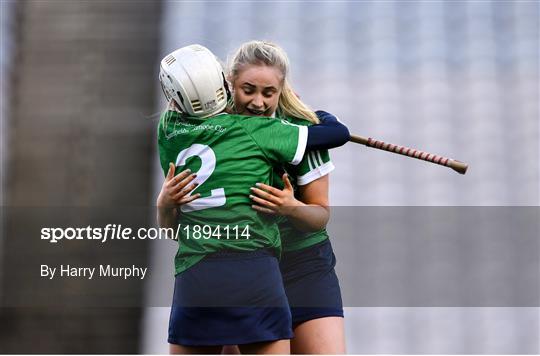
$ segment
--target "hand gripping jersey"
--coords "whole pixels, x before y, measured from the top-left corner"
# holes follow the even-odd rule
[[[251,207],[250,190],[257,182],[272,184],[273,174],[272,166],[288,164],[294,165],[300,163],[305,150],[307,139],[307,128],[271,118],[221,114],[205,119],[184,116],[169,110],[162,116],[158,130],[158,142],[160,161],[165,175],[170,161],[176,164],[176,174],[187,168],[198,175],[195,181],[200,184],[191,194],[200,193],[201,197],[191,203],[181,206],[177,236],[179,240],[179,248],[175,258],[175,273],[180,273],[193,265],[210,253],[221,251],[251,251],[264,248],[274,249],[279,256],[281,248],[278,229],[274,219],[258,213]]]
[[[288,164],[282,167],[289,174],[289,179],[295,190],[296,196],[297,186],[306,185],[317,179],[326,175],[335,169],[333,163],[331,162],[328,150],[314,150],[312,151],[306,151],[302,160],[298,165],[292,165]],[[306,232],[299,230],[285,218],[279,219],[279,227],[283,251],[287,252],[300,250],[314,245],[327,239],[328,235],[326,229],[314,232]],[[283,173],[283,169],[275,169],[273,181],[275,182],[274,186],[280,189],[284,188],[281,176]],[[297,125],[307,126],[312,124],[308,121],[294,118],[286,118],[287,121]]]

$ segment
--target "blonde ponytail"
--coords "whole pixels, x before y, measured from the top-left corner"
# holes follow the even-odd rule
[[[286,78],[285,78],[282,91],[279,99],[277,116],[293,117],[306,120],[312,122],[310,123],[318,124],[319,120],[317,116],[307,105],[302,102],[292,89]]]

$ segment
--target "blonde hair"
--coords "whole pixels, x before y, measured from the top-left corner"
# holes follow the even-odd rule
[[[284,50],[277,45],[273,43],[265,41],[250,41],[241,45],[229,62],[229,79],[233,82],[239,74],[243,67],[247,65],[265,65],[277,68],[282,73],[283,77],[282,81],[283,85],[281,93],[278,101],[277,116],[293,117],[306,120],[316,124],[319,123],[317,116],[306,104],[304,104],[294,92],[288,80],[289,64],[288,58]]]

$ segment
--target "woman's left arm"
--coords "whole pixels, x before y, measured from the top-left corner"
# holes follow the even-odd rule
[[[250,198],[257,204],[252,207],[258,211],[270,214],[286,216],[295,227],[303,231],[316,231],[324,229],[329,219],[330,212],[328,196],[329,178],[328,174],[313,181],[305,185],[300,186],[298,191],[299,199],[295,198],[293,188],[286,173],[282,178],[285,186],[283,190],[278,189],[265,184],[260,183],[255,187],[251,188],[252,192]]]

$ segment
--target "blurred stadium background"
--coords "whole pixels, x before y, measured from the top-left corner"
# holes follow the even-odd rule
[[[433,165],[350,144],[331,153],[337,168],[331,177],[331,204],[335,206],[539,206],[539,5],[538,1],[284,2],[248,2],[244,1],[190,2],[177,1],[1,0],[1,198],[3,207],[108,206],[152,206],[162,181],[155,146],[157,116],[164,106],[157,79],[159,60],[170,51],[195,42],[206,46],[225,61],[238,45],[249,39],[271,39],[285,48],[292,63],[292,86],[307,104],[336,114],[356,133],[464,160],[472,166],[465,177]],[[470,307],[351,307],[346,309],[347,344],[349,353],[539,353],[539,307]],[[166,353],[167,308],[74,309],[0,308],[0,352],[87,353]],[[28,240],[22,245],[15,226],[23,223],[3,208],[0,248],[0,296],[35,287],[24,283],[25,261],[40,257],[40,241]],[[144,287],[132,289],[150,304],[155,290],[171,292],[173,248],[165,244],[150,244],[129,260],[150,264],[154,277]],[[62,249],[57,258],[81,251]],[[147,216],[146,225],[154,225],[153,216]]]

